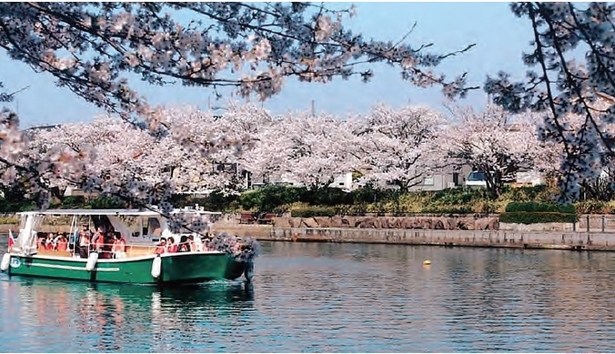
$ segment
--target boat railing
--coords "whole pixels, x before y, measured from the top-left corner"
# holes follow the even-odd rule
[[[165,247],[165,251],[163,253],[168,253],[166,246],[132,244],[128,244],[124,246],[124,251],[126,258],[130,258],[155,254],[162,253],[160,247]],[[80,253],[80,245],[74,250],[68,248],[64,249],[46,249],[44,246],[37,249],[37,254],[40,255],[59,256],[72,257],[79,257]],[[112,258],[113,252],[113,244],[102,244],[102,247],[98,250],[88,246],[84,253],[86,259],[90,254],[95,252],[108,257]],[[202,251],[211,251],[206,248]]]

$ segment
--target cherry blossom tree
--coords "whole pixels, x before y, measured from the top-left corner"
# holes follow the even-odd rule
[[[611,97],[615,95],[615,58],[613,54],[613,45],[615,36],[614,5],[610,3],[511,3],[512,12],[517,16],[528,20],[533,29],[532,52],[523,54],[523,61],[533,69],[529,70],[525,79],[516,81],[508,74],[501,72],[495,77],[488,77],[484,89],[492,95],[494,101],[513,112],[520,112],[528,109],[543,113],[541,118],[545,123],[545,138],[561,144],[565,158],[560,168],[566,177],[560,179],[563,199],[573,199],[578,196],[579,188],[587,178],[592,178],[595,170],[590,164],[606,155],[613,156],[613,129],[605,129],[604,124],[612,125],[615,120],[615,106],[612,100],[605,106],[597,108],[594,103],[601,97]],[[566,122],[570,114],[580,115],[584,121],[574,129]]]
[[[261,137],[261,132],[273,123],[273,119],[268,111],[255,104],[241,104],[235,101],[230,101],[222,115],[215,115],[210,112],[202,111],[195,109],[189,114],[185,113],[185,108],[178,108],[173,111],[166,110],[164,114],[168,117],[165,121],[171,132],[177,135],[177,139],[183,139],[182,147],[193,146],[192,153],[186,156],[186,160],[183,165],[191,166],[181,171],[182,174],[195,174],[196,170],[200,174],[194,178],[190,190],[206,187],[210,190],[216,190],[226,193],[236,193],[246,186],[241,171],[248,170],[249,162],[242,157],[246,151],[251,151],[254,145]],[[206,161],[200,161],[195,166],[194,154],[202,156]],[[183,130],[187,125],[193,128],[187,136]]]
[[[437,168],[443,167],[441,163],[443,156],[437,155],[440,150],[434,142],[443,121],[442,114],[426,106],[407,106],[397,109],[382,104],[373,108],[369,115],[358,118],[358,122],[355,127],[356,142],[353,146],[355,155],[360,159],[365,179],[381,187],[388,183],[398,186],[401,191],[407,191],[412,187],[419,184]]]
[[[59,163],[41,169],[40,177],[46,180],[50,186],[64,188],[79,185],[85,173],[105,181],[122,181],[133,179],[142,183],[155,186],[170,181],[170,175],[162,172],[180,164],[184,157],[180,147],[174,143],[170,137],[158,138],[120,119],[108,117],[101,117],[89,123],[72,123],[46,129],[39,129],[29,132],[30,142],[27,152],[22,158],[23,163],[30,161],[47,161],[50,155],[59,155],[61,160],[70,156],[83,156],[81,170],[66,169],[66,165]]]
[[[571,176],[563,171],[557,171],[553,174],[558,180],[563,181],[567,179],[574,178],[580,181],[579,185],[584,193],[584,197],[608,201],[615,195],[615,156],[609,152],[608,145],[596,145],[594,154],[588,154],[585,162],[586,168],[581,175],[575,176]],[[598,113],[607,109],[613,102],[614,99],[599,93],[597,101],[590,105],[597,113],[594,118],[597,130],[607,134],[615,134],[615,126],[608,121],[604,114]],[[571,135],[584,134],[583,126],[587,123],[587,117],[583,115],[570,113],[560,118],[561,124],[569,130]],[[553,140],[547,140],[557,151],[564,151],[563,143],[554,142]],[[559,161],[558,167],[562,165],[566,161]],[[612,144],[612,140],[608,143]]]
[[[282,4],[209,3],[0,3],[0,46],[11,58],[29,64],[35,71],[51,73],[57,80],[58,85],[140,127],[144,121],[156,143],[161,145],[167,136],[172,137],[180,150],[207,158],[218,153],[217,143],[225,140],[220,136],[212,141],[209,132],[200,136],[192,131],[214,126],[206,114],[200,123],[171,128],[165,124],[165,111],[152,106],[131,87],[130,80],[141,79],[155,85],[180,84],[216,88],[232,86],[243,96],[254,94],[264,100],[280,91],[287,76],[310,82],[328,82],[335,78],[346,78],[357,75],[367,81],[373,74],[373,62],[387,63],[399,68],[404,78],[420,87],[439,85],[448,97],[467,93],[464,74],[450,80],[431,70],[447,57],[467,50],[444,54],[426,53],[424,46],[413,46],[400,42],[369,40],[345,28],[341,22],[354,10],[331,10],[322,5],[303,3]],[[167,200],[177,189],[171,180],[138,180],[134,177],[139,171],[131,168],[114,170],[110,179],[91,169],[91,160],[100,158],[93,147],[81,145],[78,151],[62,144],[52,145],[38,156],[39,160],[21,160],[22,153],[27,150],[28,139],[19,129],[19,119],[5,108],[0,115],[0,162],[6,165],[3,182],[27,181],[32,193],[44,195],[52,173],[57,178],[79,183],[86,190],[97,191],[145,204],[158,199],[163,214],[169,216],[172,206]],[[5,92],[0,99],[6,101],[14,96]],[[226,138],[232,142],[244,139]],[[241,143],[235,149],[248,146]],[[46,206],[44,198],[39,205]],[[125,139],[136,139],[137,135]]]
[[[349,125],[338,117],[325,114],[321,114],[314,116],[307,112],[291,112],[279,117],[264,131],[256,145],[242,158],[252,167],[256,177],[272,180],[293,182],[305,185],[308,189],[317,189],[329,186],[337,176],[353,171],[356,165],[356,158],[349,154],[354,138]]]
[[[240,164],[250,171],[251,175],[252,181],[274,182],[279,181],[284,181],[282,175],[285,170],[288,163],[288,156],[289,152],[292,148],[292,141],[282,128],[284,116],[271,116],[271,121],[262,124],[253,141],[251,148],[244,151],[239,158]]]
[[[539,139],[538,128],[535,123],[536,115],[528,114],[513,115],[496,105],[488,104],[482,112],[476,112],[472,107],[456,106],[451,108],[452,118],[438,141],[450,161],[459,165],[467,165],[472,166],[474,170],[484,174],[487,189],[491,196],[496,198],[501,194],[505,178],[514,174],[519,171],[529,171],[548,168],[544,161],[548,161],[549,154],[552,150],[543,145]],[[538,161],[543,161],[543,165],[539,165]]]
[[[350,125],[339,117],[323,114],[312,116],[306,112],[302,113],[294,113],[289,117],[282,121],[292,142],[289,156],[289,162],[282,177],[302,183],[311,189],[315,189],[327,187],[339,176],[356,170],[357,160],[350,153],[354,139]]]
[[[209,112],[201,111],[194,107],[176,107],[160,109],[157,113],[161,115],[160,121],[165,128],[157,132],[163,136],[156,136],[125,121],[108,117],[98,118],[92,122],[67,124],[47,129],[38,129],[29,133],[31,139],[27,156],[23,156],[23,160],[44,160],[45,154],[54,149],[64,152],[81,153],[89,149],[93,152],[91,161],[86,163],[87,173],[109,180],[113,178],[117,181],[128,179],[134,179],[154,185],[173,181],[177,192],[191,192],[207,190],[217,190],[225,192],[236,192],[238,186],[231,185],[237,175],[216,167],[230,164],[237,165],[243,146],[248,146],[256,139],[260,124],[270,119],[266,111],[253,105],[239,105],[232,102],[225,115],[218,117]],[[65,188],[70,180],[74,185],[78,179],[73,176],[58,175],[58,171],[52,170],[44,174],[52,185]],[[188,135],[183,131],[187,125],[191,128]]]

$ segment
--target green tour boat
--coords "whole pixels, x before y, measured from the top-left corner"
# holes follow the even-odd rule
[[[247,281],[251,281],[253,276],[253,261],[258,252],[259,246],[257,240],[243,239],[223,234],[201,240],[198,234],[172,233],[165,219],[156,210],[146,211],[129,209],[93,210],[52,210],[17,213],[21,218],[18,238],[9,233],[9,250],[2,257],[0,270],[12,276],[28,276],[115,283],[164,284],[195,283],[213,280],[235,280],[244,275]],[[90,235],[92,225],[94,230],[111,237],[115,236],[113,245],[108,237],[97,247],[92,248],[94,237],[86,241],[88,245],[83,245],[82,234]],[[53,221],[44,223],[46,219],[55,219],[55,223],[70,222],[70,232],[58,234],[51,232]],[[216,214],[192,209],[184,215],[192,214],[202,218],[205,213],[208,220]],[[163,245],[167,239],[169,245]],[[181,251],[175,251],[178,245]]]

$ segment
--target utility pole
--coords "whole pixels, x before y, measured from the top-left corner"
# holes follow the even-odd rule
[[[316,100],[312,99],[311,104],[312,116],[315,116],[316,115],[315,110],[315,101]]]

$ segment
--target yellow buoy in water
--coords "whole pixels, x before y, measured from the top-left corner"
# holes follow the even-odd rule
[[[431,263],[431,261],[429,260],[424,260],[423,263],[423,265],[430,265]]]

